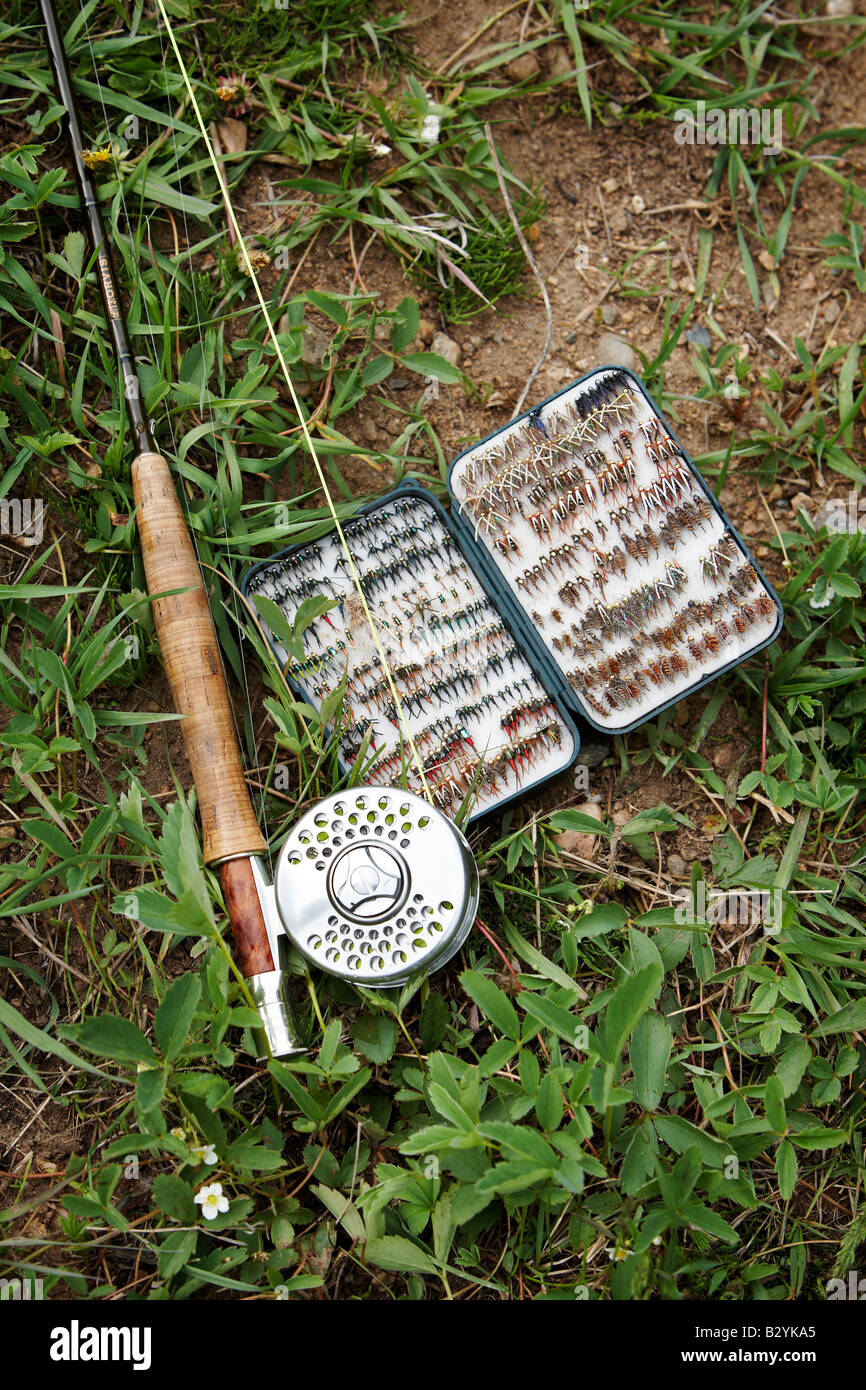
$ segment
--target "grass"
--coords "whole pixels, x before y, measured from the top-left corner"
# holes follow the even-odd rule
[[[50,524],[41,546],[7,546],[0,598],[4,867],[0,872],[2,1084],[26,1122],[44,1104],[56,1139],[35,1128],[9,1155],[0,1274],[43,1278],[48,1297],[179,1299],[208,1297],[813,1299],[857,1262],[865,1236],[861,1142],[866,1077],[862,833],[866,549],[861,531],[836,533],[806,516],[771,533],[788,621],[771,654],[711,686],[684,726],[672,710],[615,746],[601,773],[617,793],[650,774],[672,789],[650,810],[589,823],[571,804],[549,814],[520,807],[476,836],[486,937],[475,933],[457,965],[392,997],[297,973],[312,1049],[302,1060],[256,1068],[242,1050],[253,1013],[222,934],[226,920],[217,877],[204,867],[157,660],[131,509],[123,404],[75,208],[33,4],[15,0],[3,25],[4,210],[0,227],[2,497],[45,496]],[[808,14],[778,23],[761,7],[686,8],[674,3],[535,6],[528,35],[490,26],[431,74],[412,47],[411,6],[385,20],[358,0],[306,4],[301,29],[277,7],[189,3],[175,22],[208,121],[232,114],[248,126],[248,147],[224,161],[230,197],[257,163],[273,183],[250,216],[265,292],[339,507],[348,516],[360,499],[353,466],[363,459],[386,486],[408,474],[442,489],[447,457],[423,406],[424,381],[462,382],[460,371],[418,347],[420,307],[411,293],[388,309],[364,281],[369,247],[414,277],[447,326],[528,285],[481,126],[514,108],[573,114],[591,130],[620,120],[651,141],[679,109],[779,104],[786,134],[779,156],[726,145],[709,169],[707,194],[727,206],[755,309],[758,254],[782,266],[803,190],[843,190],[846,216],[820,248],[851,298],[864,290],[857,131],[822,128],[807,97],[814,66],[840,70],[864,31]],[[234,586],[250,561],[327,523],[289,396],[226,224],[220,184],[207,160],[167,44],[146,6],[131,33],[116,6],[91,2],[62,9],[91,148],[113,146],[100,185],[151,416],[178,478],[228,664],[240,684],[246,758],[273,850],[302,807],[340,785],[323,724],[291,696],[241,609]],[[778,479],[861,487],[862,343],[846,340],[759,372],[715,323],[709,293],[719,234],[705,226],[693,295],[630,259],[610,268],[624,297],[658,302],[658,328],[643,357],[647,385],[676,412],[666,370],[700,300],[712,343],[693,352],[701,399],[730,411],[730,442],[699,460],[720,494],[739,476],[768,492]],[[508,77],[514,58],[554,43],[569,44],[579,74],[570,82]],[[731,708],[749,743],[741,764],[723,776],[714,762],[717,720]],[[354,438],[356,412],[381,398],[393,413],[388,452]],[[703,831],[707,850],[687,877],[662,871],[683,827]],[[345,259],[350,289],[311,288],[305,272],[327,248]],[[543,227],[543,191],[508,174],[520,220]],[[212,1179],[221,1182],[230,1210],[204,1224],[193,1193]],[[593,829],[601,839],[595,859],[575,858],[561,835]],[[704,909],[704,886],[726,895],[722,925]],[[761,894],[778,894],[780,921],[761,921]],[[232,103],[218,96],[218,79],[246,75]]]

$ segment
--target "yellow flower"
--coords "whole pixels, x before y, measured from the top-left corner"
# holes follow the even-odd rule
[[[86,148],[81,151],[81,158],[84,164],[90,169],[94,170],[102,167],[114,161],[115,155],[113,148],[111,145],[102,149],[91,150]]]
[[[251,110],[251,96],[255,84],[247,78],[246,72],[225,77],[218,77],[215,92],[217,99],[225,105],[233,108],[233,115],[243,115]]]

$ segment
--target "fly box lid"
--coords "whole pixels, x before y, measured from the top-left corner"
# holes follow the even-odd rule
[[[636,376],[619,367],[602,367],[590,373],[460,455],[451,466],[448,481],[460,529],[465,529],[529,626],[536,656],[558,693],[595,728],[608,733],[626,733],[767,646],[777,637],[783,622],[782,604],[674,433]]]

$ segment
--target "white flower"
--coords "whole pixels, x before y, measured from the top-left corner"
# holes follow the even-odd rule
[[[441,117],[434,114],[427,114],[424,118],[420,134],[420,139],[424,142],[430,144],[434,144],[438,142],[441,128]]]
[[[210,1165],[216,1164],[219,1160],[213,1143],[206,1143],[208,1144],[190,1146],[190,1152],[194,1155],[198,1162]]]
[[[186,1137],[184,1129],[181,1127],[173,1127],[169,1132],[171,1136],[183,1142]]]
[[[368,133],[356,129],[350,133],[338,134],[336,138],[342,147],[353,145],[359,152],[366,153],[379,157],[384,157],[391,153],[391,147],[384,143],[374,141]]]
[[[229,1209],[229,1199],[223,1195],[222,1186],[219,1182],[209,1185],[205,1185],[196,1192],[194,1199],[195,1203],[201,1205],[203,1216],[210,1221],[218,1215],[226,1213]]]
[[[626,1246],[618,1243],[616,1245],[606,1248],[605,1252],[611,1262],[617,1261],[621,1261],[628,1257],[631,1253],[630,1249]]]
[[[829,583],[826,583],[825,593],[823,598],[818,599],[814,597],[815,592],[814,587],[810,592],[809,606],[814,610],[819,610],[828,607],[835,596],[835,591]]]

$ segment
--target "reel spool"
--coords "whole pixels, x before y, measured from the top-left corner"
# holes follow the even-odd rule
[[[396,989],[418,972],[430,973],[444,965],[462,946],[475,919],[480,890],[477,866],[464,835],[445,815],[417,795],[396,788],[363,786],[329,796],[312,807],[292,829],[281,850],[274,877],[277,912],[286,938],[310,963],[326,973],[365,987]]]

